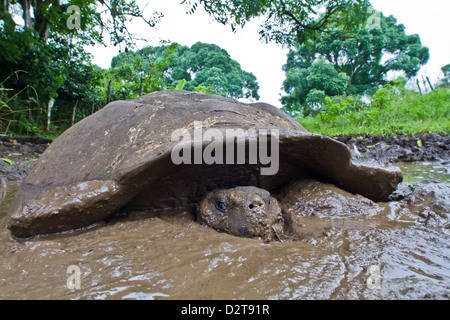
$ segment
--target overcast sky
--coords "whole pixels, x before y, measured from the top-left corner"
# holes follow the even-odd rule
[[[242,29],[238,29],[236,33],[232,32],[230,27],[221,25],[210,18],[200,6],[194,15],[186,14],[186,7],[180,4],[181,0],[155,0],[147,1],[139,0],[138,3],[148,3],[147,12],[157,11],[162,12],[164,16],[159,24],[153,29],[137,23],[133,27],[135,32],[148,39],[145,43],[141,43],[140,47],[147,45],[157,46],[161,40],[168,40],[189,46],[199,41],[207,43],[213,43],[225,49],[233,59],[240,63],[242,69],[253,73],[257,78],[260,88],[260,101],[265,102],[281,107],[279,99],[282,92],[281,88],[284,77],[284,73],[281,69],[286,60],[287,50],[273,43],[268,44],[260,42],[258,33],[259,21],[253,21],[249,23]],[[419,34],[423,44],[430,49],[430,62],[420,70],[420,74],[428,75],[434,84],[442,75],[440,68],[445,65],[450,63],[450,0],[371,0],[372,5],[386,15],[392,15],[397,18],[398,22],[405,25],[407,34]],[[117,48],[105,48],[97,47],[89,51],[94,52],[94,63],[104,68],[109,68],[112,57],[118,53]]]

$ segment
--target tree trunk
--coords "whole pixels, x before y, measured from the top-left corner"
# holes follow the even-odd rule
[[[3,14],[2,20],[3,20],[5,27],[10,28],[8,29],[14,30],[14,29],[16,25],[10,13],[9,12],[9,0],[0,0],[0,12],[4,13]]]
[[[0,0],[0,11],[1,11],[5,13],[9,13],[9,4],[8,0]]]
[[[75,104],[73,108],[72,114],[72,118],[71,125],[72,126],[74,125],[75,119],[76,110],[79,100],[80,99],[77,99]]]
[[[434,89],[434,87],[432,85],[430,80],[428,76],[426,76],[427,81],[431,89],[432,92]]]
[[[34,11],[35,21],[34,28],[38,33],[42,41],[47,42],[48,36],[50,29],[50,23],[49,18],[52,14],[49,14],[49,10],[54,10],[55,13],[61,7],[60,0],[44,1],[46,0],[34,0]]]
[[[419,81],[420,80],[416,79],[416,83],[420,93],[422,96],[422,92]]]
[[[140,92],[139,96],[142,96],[143,94],[143,76],[141,73],[140,84]]]
[[[107,95],[107,104],[111,103],[110,102],[110,98],[112,86],[112,80],[109,80]]]
[[[47,126],[46,131],[49,132],[51,120],[51,115],[52,109],[54,105],[55,99],[52,98],[50,93],[49,98],[49,99],[47,107]]]
[[[20,2],[23,12],[23,18],[25,25],[26,28],[33,28],[33,25],[31,17],[31,9],[30,0],[21,0]]]

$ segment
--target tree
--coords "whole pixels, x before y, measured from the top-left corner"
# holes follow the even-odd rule
[[[267,41],[275,41],[282,44],[302,43],[307,39],[315,37],[327,28],[329,23],[337,21],[347,28],[353,28],[360,25],[367,15],[369,0],[279,0],[275,1],[261,0],[185,0],[181,2],[186,4],[191,13],[195,12],[199,3],[217,21],[224,24],[230,23],[233,30],[254,18],[264,16],[266,20],[261,27],[260,35]],[[88,42],[103,42],[104,33],[109,34],[112,45],[132,44],[135,37],[128,29],[128,24],[135,18],[141,19],[153,28],[163,15],[155,11],[147,17],[135,0],[0,0],[0,18],[8,28],[14,29],[15,23],[12,17],[11,9],[12,5],[18,5],[22,12],[22,16],[26,29],[33,29],[42,41],[46,41],[55,32],[61,34],[71,34],[81,40]],[[80,28],[71,28],[67,23],[72,14],[68,10],[72,6],[76,6],[81,18]]]
[[[442,88],[450,88],[450,64],[446,64],[448,65],[442,67],[441,69],[444,75],[444,78],[441,80],[441,84],[437,87]]]
[[[232,59],[225,50],[216,45],[198,42],[190,47],[174,44],[170,46],[164,45],[157,47],[148,47],[135,52],[122,53],[112,59],[112,68],[124,68],[131,65],[135,66],[137,74],[142,75],[144,82],[148,81],[149,75],[157,69],[161,82],[158,87],[149,88],[144,92],[159,90],[176,86],[181,81],[185,81],[184,89],[192,91],[205,91],[234,98],[250,98],[259,99],[257,79],[254,75],[241,69],[239,63]],[[134,80],[135,84],[140,80],[140,76]]]
[[[155,12],[147,17],[134,0],[19,0],[1,0],[0,5],[0,19],[4,21],[6,28],[13,29],[17,26],[13,19],[13,14],[12,5],[19,6],[21,11],[25,29],[33,30],[39,36],[39,40],[45,42],[55,34],[69,34],[86,43],[103,43],[105,33],[110,35],[110,40],[113,45],[118,45],[122,43],[131,44],[134,39],[128,28],[131,18],[139,18],[146,22],[149,26],[154,27],[162,15]],[[72,28],[68,22],[75,11],[68,10],[71,6],[75,6],[79,12],[80,21],[79,28]]]
[[[148,52],[158,57],[156,61],[141,53],[140,60],[120,69],[113,69],[103,72],[91,65],[89,55],[82,50],[83,46],[106,42],[109,36],[110,43],[121,48],[132,49],[137,36],[131,33],[128,27],[134,19],[142,19],[152,28],[163,15],[155,12],[144,13],[135,0],[0,0],[0,81],[2,88],[2,99],[14,104],[13,118],[2,122],[10,131],[12,122],[21,124],[15,115],[19,113],[22,120],[27,109],[26,126],[20,133],[36,133],[46,121],[48,129],[52,116],[63,117],[70,113],[73,122],[77,110],[86,111],[94,104],[105,98],[105,92],[95,87],[99,82],[113,89],[115,97],[127,97],[184,83],[186,88],[236,97],[257,97],[258,87],[254,76],[241,70],[239,65],[222,52],[211,48],[214,54],[210,55],[203,51],[191,54],[191,58],[178,65],[162,54]],[[337,21],[350,28],[357,26],[366,14],[367,0],[280,0],[276,1],[256,0],[193,0],[185,1],[193,13],[200,4],[218,22],[231,24],[233,29],[254,18],[265,17],[265,21],[261,28],[261,37],[266,40],[288,45],[317,37],[320,33],[325,31],[331,22]],[[215,67],[204,67],[196,56],[205,56]],[[15,16],[23,17],[23,24],[16,22]],[[61,104],[54,99],[64,100],[70,104]],[[123,83],[119,84],[118,76],[123,76]],[[105,78],[99,80],[99,72]],[[34,95],[30,99],[30,89]],[[191,48],[186,48],[187,55]],[[77,69],[82,72],[76,74]]]
[[[330,24],[336,23],[349,30],[359,27],[367,17],[370,4],[368,0],[185,0],[181,3],[187,4],[189,13],[195,13],[199,3],[218,22],[224,24],[230,24],[233,31],[239,26],[243,27],[248,21],[258,17],[265,17],[259,31],[261,39],[289,46],[298,43],[303,43],[308,39],[314,39],[326,32]]]
[[[106,88],[110,82],[110,100],[123,100],[132,99],[151,92],[172,88],[167,80],[167,71],[170,65],[172,59],[176,58],[175,51],[179,46],[176,42],[171,44],[154,47],[147,47],[137,51],[128,51],[113,57],[110,68],[104,71],[103,87]]]
[[[161,16],[154,12],[149,18],[145,18],[143,12],[133,0],[0,0],[0,80],[14,99],[27,99],[28,88],[36,93],[33,103],[28,105],[27,127],[41,128],[45,119],[49,130],[52,117],[58,112],[62,115],[69,114],[73,123],[75,119],[76,111],[86,109],[92,110],[92,104],[99,102],[95,87],[99,84],[98,71],[90,62],[91,58],[84,50],[84,46],[103,42],[108,34],[113,45],[128,46],[132,45],[135,38],[127,29],[131,18],[144,19],[152,28]],[[55,101],[59,95],[71,105],[67,111],[63,108],[68,104],[63,101]],[[17,24],[14,19],[19,14],[23,19],[23,23]],[[13,128],[12,123],[8,121],[8,129]],[[14,113],[21,113],[22,105]],[[20,124],[14,116],[14,123]]]
[[[53,122],[57,123],[61,127],[72,125],[76,122],[77,118],[83,118],[89,115],[101,105],[105,105],[105,99],[102,93],[103,89],[102,84],[103,76],[102,69],[92,64],[90,60],[90,55],[86,57],[71,61],[66,64],[65,71],[66,76],[64,81],[61,86],[57,89],[57,96],[56,105]]]
[[[10,101],[14,102],[14,110],[20,117],[16,116],[12,117],[11,122],[7,122],[9,129],[19,134],[43,134],[43,128],[50,129],[49,125],[54,117],[58,122],[58,127],[64,128],[73,116],[73,106],[78,99],[78,110],[92,110],[92,103],[100,103],[99,95],[95,92],[100,83],[100,75],[97,67],[92,65],[90,55],[85,52],[83,47],[69,44],[62,38],[53,38],[46,43],[38,42],[34,37],[34,41],[26,43],[20,48],[23,50],[21,59],[15,62],[0,61],[0,79],[8,79],[1,83],[8,89]],[[26,113],[22,112],[26,109]]]
[[[415,76],[419,70],[421,65],[425,64],[429,58],[429,51],[427,47],[422,46],[418,35],[406,35],[404,25],[398,25],[396,20],[393,16],[385,17],[381,13],[380,28],[362,29],[355,31],[347,31],[338,25],[334,25],[333,29],[322,37],[304,44],[299,45],[288,53],[286,64],[283,68],[286,73],[286,79],[284,83],[285,90],[288,94],[282,101],[298,107],[304,103],[310,88],[295,97],[291,93],[295,85],[293,80],[300,70],[308,70],[316,62],[321,60],[329,66],[334,68],[337,73],[347,75],[348,81],[344,92],[348,94],[360,94],[367,93],[371,94],[386,83],[386,75],[391,71],[402,71],[407,78]],[[332,95],[339,94],[337,90],[335,94],[327,93]],[[328,79],[325,75],[324,82]]]
[[[320,106],[326,96],[332,96],[344,94],[347,88],[349,77],[343,73],[339,73],[332,65],[325,62],[326,61],[322,59],[312,63],[310,67],[301,69],[290,69],[286,75],[286,79],[283,84],[285,93],[287,91],[287,95],[282,97],[281,101],[285,106],[287,110],[291,111],[295,110],[302,111],[304,116],[313,115],[317,115],[320,110]]]

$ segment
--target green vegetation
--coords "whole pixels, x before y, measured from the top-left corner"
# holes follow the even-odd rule
[[[70,0],[60,1],[38,0],[30,1],[0,0],[0,135],[21,135],[55,137],[78,121],[100,109],[110,101],[131,99],[155,91],[169,89],[182,89],[237,98],[259,99],[258,85],[254,75],[245,71],[220,46],[198,42],[190,47],[167,41],[158,46],[135,50],[135,37],[127,27],[137,19],[144,20],[151,30],[164,17],[158,12],[144,12],[134,0]],[[201,6],[219,23],[229,25],[235,30],[255,18],[264,18],[259,31],[261,39],[274,42],[291,48],[284,68],[286,79],[283,84],[286,94],[282,99],[285,111],[295,115],[309,130],[331,135],[362,132],[371,133],[434,131],[448,132],[450,65],[442,67],[444,75],[440,85],[427,95],[406,90],[402,81],[387,83],[386,76],[390,71],[402,72],[409,80],[429,58],[428,48],[422,46],[419,35],[405,35],[404,26],[398,24],[394,17],[380,16],[379,27],[367,27],[371,13],[369,0],[239,0],[185,0],[181,2],[192,15]],[[111,68],[104,70],[92,64],[92,56],[86,52],[86,47],[107,42],[120,47],[122,53],[113,59]],[[371,103],[361,103],[361,96],[370,97]],[[73,6],[79,9],[80,16],[74,15]]]
[[[439,86],[441,88],[450,88],[450,64],[448,64],[440,69],[442,70],[442,71],[444,75],[444,79],[443,77],[442,82]]]
[[[7,158],[0,158],[0,160],[1,160],[9,164],[9,165],[13,165],[15,163],[13,161]]]
[[[281,98],[287,110],[302,111],[305,116],[311,114],[315,117],[320,111],[320,105],[324,103],[325,96],[350,95],[372,95],[378,88],[386,83],[385,79],[389,71],[402,71],[408,79],[415,76],[422,65],[429,60],[429,51],[427,47],[422,47],[419,35],[406,35],[402,24],[398,25],[394,17],[385,17],[380,13],[379,27],[370,29],[363,28],[353,32],[346,31],[339,25],[335,25],[331,31],[315,41],[309,41],[289,51],[286,64],[283,68],[286,73],[286,79],[283,84],[286,95]]]
[[[226,96],[237,99],[242,98],[250,98],[259,99],[258,91],[259,87],[255,76],[242,70],[238,62],[234,61],[225,50],[216,45],[198,42],[190,47],[173,44],[154,47],[147,47],[136,52],[130,51],[121,54],[113,58],[110,71],[119,75],[112,77],[113,83],[113,90],[112,95],[116,95],[116,87],[128,87],[127,96],[132,97],[142,95],[142,89],[145,93],[165,89],[175,89],[181,83],[180,88],[191,91],[198,91]]]
[[[156,47],[147,47],[137,51],[127,51],[113,58],[111,68],[104,70],[91,64],[89,55],[83,50],[64,50],[51,44],[42,44],[38,42],[34,46],[39,49],[35,56],[31,50],[27,57],[22,57],[21,66],[28,71],[15,72],[0,84],[0,134],[12,133],[22,135],[55,136],[76,122],[94,112],[111,101],[132,99],[156,91],[171,89],[182,89],[226,96],[233,98],[250,98],[259,99],[256,77],[252,74],[242,70],[237,62],[231,59],[227,52],[216,45],[201,43],[196,43],[190,48],[175,43],[171,43]],[[68,62],[64,62],[63,57],[73,56]]]
[[[236,98],[243,97],[258,98],[258,86],[254,76],[241,70],[239,64],[218,47],[204,44],[197,44],[190,48],[169,44],[154,48],[145,48],[133,53],[136,37],[128,28],[137,19],[145,21],[151,30],[163,17],[159,12],[151,12],[151,7],[144,11],[135,0],[70,0],[60,1],[38,0],[0,0],[0,135],[56,136],[70,126],[104,106],[107,102],[117,99],[128,99],[157,90],[183,88],[195,91],[220,94]],[[287,44],[316,37],[320,32],[325,31],[331,22],[341,21],[349,29],[358,27],[362,19],[366,16],[368,0],[286,0],[280,1],[186,0],[181,3],[193,14],[200,5],[219,23],[231,25],[233,30],[254,18],[263,16],[267,18],[261,28],[261,36],[267,40]],[[125,52],[109,70],[103,70],[92,64],[92,57],[86,52],[85,47],[108,42]],[[323,14],[317,21],[317,6],[322,6]],[[203,58],[208,65],[200,66]],[[347,13],[344,18],[338,11]]]
[[[405,35],[405,27],[397,22],[393,16],[386,17],[380,13],[378,26],[374,28],[367,27],[352,31],[346,30],[342,24],[330,24],[329,29],[322,37],[299,44],[288,52],[286,63],[283,68],[286,73],[286,78],[283,84],[286,95],[280,99],[284,105],[283,110],[293,116],[309,131],[331,136],[354,134],[371,134],[380,135],[400,133],[407,134],[432,131],[448,133],[450,129],[450,92],[449,87],[450,65],[442,67],[444,77],[436,90],[429,82],[423,84],[430,87],[431,93],[416,92],[405,88],[408,79],[412,79],[429,59],[429,51],[427,47],[422,46],[419,35]],[[401,77],[393,81],[387,81],[388,72],[401,72],[407,79]]]
[[[373,95],[370,103],[366,104],[351,96],[339,96],[331,98],[326,98],[326,102],[323,107],[324,111],[315,118],[311,117],[304,118],[297,116],[297,120],[308,130],[312,132],[332,136],[355,134],[366,134],[383,135],[392,133],[409,134],[423,132],[450,133],[450,89],[443,88],[434,90],[427,94],[421,94],[397,85],[388,84]]]
[[[246,23],[257,17],[264,17],[264,21],[261,25],[259,30],[260,38],[268,42],[272,41],[279,44],[289,46],[304,43],[309,40],[316,39],[328,32],[333,25],[340,25],[345,31],[353,31],[364,23],[370,14],[370,2],[365,0],[249,0],[183,0],[189,7],[191,13],[195,12],[199,3],[218,23],[229,24],[234,31],[238,26],[244,27]]]

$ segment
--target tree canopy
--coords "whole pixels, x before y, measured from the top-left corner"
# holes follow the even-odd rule
[[[444,65],[441,69],[444,75],[444,77],[441,81],[441,84],[438,86],[443,87],[450,88],[450,64]]]
[[[304,116],[313,115],[317,115],[321,104],[325,99],[326,96],[344,95],[348,85],[349,77],[344,73],[339,73],[332,65],[325,62],[326,61],[322,59],[313,62],[310,67],[301,69],[293,69],[287,72],[284,84],[284,90],[290,94],[282,97],[282,103],[288,107],[288,110],[294,110],[303,111]],[[309,107],[302,109],[306,103]]]
[[[23,22],[23,27],[34,31],[41,41],[46,41],[56,34],[69,36],[85,43],[104,43],[105,34],[110,36],[110,42],[114,45],[132,45],[137,36],[131,33],[128,26],[136,18],[144,20],[151,28],[155,26],[163,16],[160,12],[144,12],[135,0],[0,0],[0,19],[3,23],[3,28],[10,32],[15,30],[17,26],[14,16],[21,15]],[[181,3],[186,5],[190,13],[194,13],[200,4],[216,21],[225,24],[230,24],[233,30],[256,17],[264,17],[265,21],[261,26],[260,34],[263,39],[283,44],[302,43],[307,39],[316,37],[319,33],[327,29],[328,25],[334,22],[350,29],[360,25],[367,15],[367,9],[370,4],[368,0],[278,0],[274,1],[264,0],[183,0]],[[72,28],[69,22],[73,14],[73,5],[79,12],[79,19],[77,28]]]
[[[146,22],[149,26],[154,27],[161,17],[160,13],[154,12],[147,16],[134,0],[0,0],[0,19],[3,20],[5,29],[13,30],[19,25],[14,21],[14,16],[21,15],[24,29],[33,30],[38,36],[40,40],[44,42],[58,34],[72,37],[87,44],[99,43],[103,43],[105,35],[109,35],[112,44],[117,45],[123,43],[132,43],[134,38],[128,28],[132,18],[139,18]],[[75,6],[79,10],[80,20],[76,28],[72,27],[68,22],[74,11],[68,10],[71,6]]]
[[[134,0],[0,0],[0,101],[2,108],[0,115],[0,129],[29,134],[37,134],[45,128],[49,129],[51,120],[58,128],[60,119],[70,119],[73,124],[77,109],[82,116],[91,113],[94,106],[102,101],[99,91],[102,75],[99,68],[91,64],[91,56],[85,51],[85,47],[97,43],[104,44],[109,36],[110,44],[128,47],[134,42],[136,36],[129,32],[130,17],[142,19],[152,28],[162,15],[154,12],[147,17]],[[56,98],[63,101],[54,104]],[[14,108],[8,106],[14,101]]]
[[[340,25],[335,25],[333,30],[313,41],[298,45],[295,49],[289,51],[286,63],[283,68],[286,73],[286,79],[283,84],[284,89],[287,95],[282,98],[282,102],[290,109],[300,110],[305,103],[309,93],[313,88],[324,91],[326,95],[332,96],[345,93],[350,94],[370,94],[386,83],[386,75],[391,71],[402,71],[407,78],[415,76],[422,65],[429,60],[429,48],[422,46],[419,35],[407,35],[403,24],[398,24],[393,16],[385,17],[380,12],[380,24],[378,28],[366,28],[355,31],[344,31]],[[306,79],[298,80],[299,76],[312,78],[312,74],[323,81],[311,85]],[[318,60],[322,68],[318,71]],[[333,68],[336,73],[330,77]]]
[[[143,87],[149,83],[149,76],[154,69],[160,68],[161,81],[160,86],[164,88],[174,87],[182,81],[186,90],[219,94],[233,98],[250,98],[259,99],[257,79],[254,75],[241,69],[240,64],[231,58],[227,51],[216,45],[198,42],[190,47],[175,44],[156,47],[147,47],[141,50],[122,53],[112,59],[112,68],[124,70],[128,68],[134,68],[136,76],[133,82],[139,82],[142,75]]]
[[[170,43],[156,47],[149,47],[135,51],[135,43],[139,36],[131,33],[129,27],[137,19],[144,20],[151,29],[161,20],[163,14],[145,8],[135,0],[0,0],[0,133],[41,134],[53,124],[55,128],[64,127],[89,114],[109,101],[116,99],[128,99],[157,90],[179,88],[223,95],[234,98],[259,98],[257,81],[253,74],[247,72],[222,49],[214,45],[198,43],[190,47]],[[311,114],[317,114],[325,97],[345,93],[360,93],[372,86],[383,84],[385,74],[392,70],[403,70],[407,76],[415,75],[420,65],[428,59],[428,50],[421,46],[419,36],[405,36],[403,27],[390,17],[382,19],[380,29],[367,30],[359,27],[367,21],[370,2],[366,0],[185,0],[181,2],[192,15],[201,6],[219,23],[231,25],[233,31],[254,19],[261,20],[260,37],[267,42],[272,41],[285,46],[296,47],[289,54],[285,68],[286,78],[284,86],[288,96],[283,97],[286,106],[296,109],[309,104]],[[109,43],[120,48],[122,53],[114,59],[111,69],[103,70],[92,64],[92,57],[84,50],[87,46]]]
[[[352,30],[359,26],[366,20],[370,4],[369,0],[245,0],[185,0],[181,3],[187,4],[191,13],[195,12],[199,3],[218,22],[224,24],[230,24],[234,31],[239,26],[243,27],[249,21],[257,17],[263,17],[264,20],[260,27],[260,38],[268,42],[273,41],[279,44],[291,46],[296,43],[302,43],[309,39],[316,38],[328,29],[329,25],[333,23],[341,25],[345,30]]]

